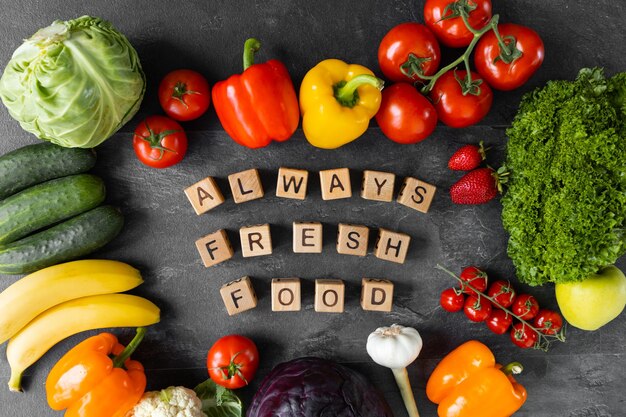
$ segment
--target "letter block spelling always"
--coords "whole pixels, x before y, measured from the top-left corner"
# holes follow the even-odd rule
[[[250,278],[246,276],[228,283],[221,287],[220,292],[228,313],[230,316],[255,308],[257,305],[257,298]]]
[[[243,257],[252,257],[272,254],[272,244],[270,232],[270,224],[263,224],[254,226],[244,227],[240,228],[240,237]]]
[[[369,231],[368,227],[359,225],[340,224],[338,226],[337,249],[337,253],[348,255],[363,256],[367,255]]]
[[[343,281],[338,279],[317,279],[315,282],[315,297],[314,308],[316,312],[341,313],[344,311],[345,286]]]
[[[279,169],[276,190],[276,197],[304,200],[307,192],[308,172],[304,170],[293,169],[281,167]]]
[[[379,235],[376,244],[374,253],[377,258],[402,264],[405,260],[410,241],[410,236],[400,233],[380,228]]]
[[[184,191],[195,211],[198,216],[216,207],[225,201],[223,195],[212,177],[208,177],[185,189]]]
[[[225,230],[219,230],[195,241],[195,243],[205,267],[209,267],[217,264],[231,258],[234,252],[231,245]]]
[[[322,200],[332,200],[352,197],[352,192],[349,172],[349,168],[341,168],[339,169],[324,170],[319,172],[320,178]]]
[[[323,233],[322,224],[318,222],[293,222],[293,253],[322,253]]]
[[[382,279],[363,278],[362,281],[361,306],[363,310],[389,312],[392,310],[394,285],[391,281]]]
[[[435,186],[411,177],[406,177],[398,195],[397,201],[401,204],[423,213],[427,213],[434,197],[436,190]]]
[[[287,279],[272,279],[271,285],[272,303],[272,311],[277,311],[281,312],[290,311],[301,311],[301,283],[299,278],[289,278]]]
[[[386,172],[366,170],[363,173],[363,177],[361,193],[361,197],[365,199],[378,201],[391,202],[393,199],[395,180],[395,174]]]
[[[253,200],[263,198],[264,193],[258,170],[254,169],[243,171],[229,175],[228,178],[234,200],[237,204]]]

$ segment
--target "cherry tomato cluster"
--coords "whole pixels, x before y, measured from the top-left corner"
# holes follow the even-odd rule
[[[498,24],[499,15],[492,15],[492,0],[426,0],[424,8],[424,25],[416,23],[403,23],[391,29],[384,37],[379,45],[378,58],[381,70],[388,79],[397,83],[383,90],[381,106],[376,119],[383,133],[391,140],[405,144],[421,142],[432,133],[438,120],[451,127],[458,128],[470,126],[482,120],[489,112],[493,99],[492,87],[499,90],[512,90],[525,84],[543,62],[544,48],[541,38],[532,29],[516,24]],[[467,47],[466,51],[457,59],[440,69],[441,53],[439,43],[452,48]],[[474,51],[474,66],[477,72],[471,71],[469,60]],[[456,69],[463,63],[464,69]]]
[[[464,269],[459,277],[441,267],[440,268],[454,276],[461,283],[460,287],[446,289],[441,293],[440,304],[447,312],[457,312],[463,310],[468,319],[474,322],[484,322],[493,333],[502,334],[509,332],[513,343],[522,348],[528,348],[532,347],[546,349],[552,337],[564,342],[563,319],[559,313],[546,309],[540,309],[539,303],[531,294],[518,294],[508,281],[498,280],[489,285],[487,273],[474,266],[469,266]]]

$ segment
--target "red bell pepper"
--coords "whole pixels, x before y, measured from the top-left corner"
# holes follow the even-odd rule
[[[290,138],[297,128],[299,121],[299,106],[292,80],[284,64],[277,60],[273,60],[260,64],[253,64],[255,52],[259,50],[260,42],[252,37],[246,41],[244,47],[243,62],[244,70],[242,74],[233,75],[226,80],[215,84],[212,91],[212,97],[218,117],[223,127],[235,142],[246,147],[255,148],[267,146],[272,140],[284,141]]]

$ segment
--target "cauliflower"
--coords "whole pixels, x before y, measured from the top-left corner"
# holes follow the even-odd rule
[[[181,386],[175,387],[172,386],[160,391],[146,392],[138,404],[128,413],[126,417],[206,417],[202,410],[202,402],[193,390]]]

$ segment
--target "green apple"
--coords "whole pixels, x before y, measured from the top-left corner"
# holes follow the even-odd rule
[[[557,283],[555,289],[557,302],[564,317],[571,325],[584,330],[596,330],[616,318],[624,309],[626,305],[626,278],[622,272],[614,266],[609,266],[604,268],[599,272],[580,282]]]

